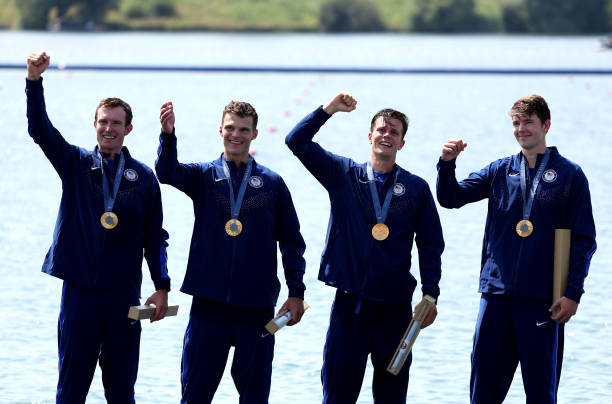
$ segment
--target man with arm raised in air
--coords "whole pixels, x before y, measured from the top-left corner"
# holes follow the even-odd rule
[[[69,144],[51,122],[46,111],[41,74],[49,67],[50,57],[43,52],[31,54],[27,61],[26,85],[28,128],[29,134],[41,148],[60,177],[62,184],[62,195],[52,244],[45,258],[42,271],[64,280],[58,326],[59,378],[56,397],[57,403],[84,403],[98,362],[101,368],[106,399],[110,403],[133,403],[138,366],[141,324],[127,317],[130,306],[139,305],[142,276],[142,259],[146,259],[156,291],[145,303],[155,304],[156,309],[151,321],[161,320],[166,314],[170,280],[166,266],[167,233],[162,227],[162,206],[159,185],[151,169],[132,158],[123,141],[132,129],[132,111],[128,104],[117,98],[104,98],[96,108],[94,124],[98,142],[92,151]]]
[[[482,294],[473,345],[470,395],[472,404],[497,404],[503,402],[510,386],[517,366],[520,361],[527,404],[556,404],[563,352],[564,325],[576,313],[592,256],[596,248],[594,223],[587,179],[579,166],[560,155],[556,147],[547,147],[546,137],[551,125],[549,106],[541,96],[532,95],[516,100],[509,113],[515,137],[522,151],[517,154],[497,160],[458,183],[455,174],[456,159],[468,145],[461,139],[450,139],[444,144],[438,164],[437,198],[441,205],[447,208],[460,208],[466,204],[488,198],[488,210],[483,243],[479,290]],[[571,229],[571,241],[569,275],[565,295],[552,303],[555,229]]]
[[[404,147],[408,121],[404,113],[391,109],[382,109],[372,119],[368,139],[371,146],[370,161],[360,164],[327,151],[311,140],[328,119],[338,112],[350,112],[356,108],[357,101],[350,94],[340,93],[323,107],[319,107],[296,125],[286,139],[286,144],[329,193],[331,209],[325,248],[320,265],[319,280],[337,289],[325,346],[322,373],[324,404],[356,403],[359,394],[369,354],[374,368],[372,387],[375,403],[406,403],[411,355],[397,377],[385,371],[412,318],[411,300],[418,282],[410,272],[413,240],[418,249],[423,294],[438,299],[441,270],[441,256],[444,244],[440,222],[432,195],[426,181],[396,165],[396,153]],[[422,328],[432,324],[437,314],[435,306],[423,323]]]
[[[302,281],[306,263],[303,258],[305,244],[300,232],[298,218],[288,189],[280,176],[257,162],[249,154],[250,143],[257,137],[257,113],[249,103],[233,101],[224,108],[219,132],[223,143],[223,151],[218,159],[208,163],[184,164],[178,162],[174,107],[171,102],[164,103],[160,109],[161,137],[156,171],[161,182],[173,186],[192,198],[195,219],[186,274],[181,290],[193,297],[189,323],[185,334],[182,365],[182,403],[210,403],[220,382],[231,346],[235,347],[231,373],[242,403],[267,404],[270,388],[275,335],[267,335],[264,326],[273,316],[280,289],[280,283],[277,277],[277,245],[280,249],[289,296],[279,311],[289,310],[293,315],[289,325],[299,323],[303,313],[303,298],[305,287]]]

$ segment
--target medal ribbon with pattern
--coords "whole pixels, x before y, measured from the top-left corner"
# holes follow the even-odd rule
[[[100,165],[102,176],[102,183],[105,213],[100,217],[101,225],[107,229],[112,229],[116,227],[118,223],[118,218],[116,214],[112,212],[114,204],[118,191],[123,173],[125,162],[124,154],[120,153],[118,167],[117,165],[114,181],[112,185],[113,189],[112,194],[110,192],[111,185],[107,176],[104,172],[102,155],[98,149],[97,151],[98,157],[100,160]]]
[[[376,189],[374,173],[370,161],[367,164],[367,175],[375,212],[377,219],[377,223],[372,228],[372,234],[373,238],[379,241],[385,240],[389,234],[389,228],[384,222],[388,213],[392,195],[399,173],[399,169],[397,169],[394,178],[393,185],[388,190],[382,207],[381,207],[377,189]]]
[[[252,168],[252,163],[253,159],[249,155],[249,160],[245,169],[240,187],[238,192],[238,196],[234,200],[234,192],[231,177],[225,156],[222,156],[222,161],[224,173],[228,181],[230,196],[230,203],[231,219],[226,222],[225,230],[228,235],[233,237],[239,235],[242,231],[242,224],[238,219],[238,217],[247,185]]]
[[[523,199],[523,219],[519,221],[516,227],[516,230],[519,236],[523,237],[527,237],[531,235],[533,231],[533,225],[529,218],[535,196],[536,195],[538,186],[550,156],[550,150],[547,149],[539,165],[528,195],[526,192],[526,181],[527,173],[526,160],[523,154],[521,155],[520,172],[520,182]]]

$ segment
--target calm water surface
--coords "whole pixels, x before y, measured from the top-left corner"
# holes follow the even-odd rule
[[[458,163],[458,176],[465,176],[497,158],[518,152],[507,113],[514,99],[533,92],[545,96],[552,109],[552,124],[547,143],[558,146],[561,153],[582,166],[590,182],[599,248],[594,257],[579,311],[566,329],[566,350],[559,396],[559,403],[600,403],[612,401],[612,352],[609,298],[605,295],[612,287],[609,274],[612,205],[609,161],[612,151],[612,76],[334,75],[306,74],[115,73],[52,71],[45,74],[48,114],[69,142],[89,148],[94,146],[93,112],[100,98],[117,95],[131,103],[135,114],[134,130],[125,140],[134,157],[152,166],[158,141],[158,109],[165,100],[174,101],[181,162],[208,161],[218,157],[223,147],[218,132],[222,107],[232,99],[251,101],[258,110],[260,135],[252,144],[258,161],[282,174],[292,193],[307,244],[306,300],[312,305],[300,324],[277,333],[271,403],[315,403],[321,401],[320,371],[324,341],[334,290],[316,280],[330,206],[326,193],[284,145],[284,136],[300,118],[341,91],[349,91],[359,100],[356,112],[334,115],[316,138],[325,148],[364,162],[370,153],[367,138],[370,117],[381,107],[393,107],[408,113],[411,123],[404,148],[398,155],[398,163],[435,186],[435,166],[443,142],[450,137],[461,137],[470,144]],[[359,35],[349,36],[298,35],[158,34],[58,34],[0,32],[0,62],[21,64],[32,50],[48,50],[54,63],[291,66],[472,67],[546,67],[609,68],[612,64],[612,52],[601,51],[595,37],[547,37]],[[0,276],[4,281],[0,301],[0,403],[53,403],[57,376],[57,319],[62,282],[39,272],[50,243],[62,187],[54,170],[27,134],[24,88],[25,70],[0,70],[0,135],[3,147],[0,152],[0,253],[4,258]],[[468,401],[469,358],[479,299],[477,288],[486,206],[485,201],[454,211],[439,208],[446,241],[438,318],[433,326],[422,332],[415,348],[408,397],[410,403],[464,403]],[[154,324],[143,323],[140,369],[135,395],[139,403],[177,403],[180,396],[179,368],[183,334],[187,323],[190,297],[178,291],[184,275],[193,220],[191,200],[171,187],[162,186],[166,230],[170,232],[169,266],[173,282],[171,303],[180,305],[179,315]],[[238,402],[228,366],[214,403]],[[99,372],[91,385],[87,403],[105,402]],[[506,403],[524,403],[520,375],[518,371]],[[359,403],[371,403],[371,368],[367,368]],[[152,294],[152,284],[145,270],[142,295]],[[412,271],[419,275],[416,261]]]

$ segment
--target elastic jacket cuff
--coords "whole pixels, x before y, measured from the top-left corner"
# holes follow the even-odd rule
[[[568,285],[567,289],[564,295],[566,297],[579,303],[583,292],[582,290],[575,288],[573,288]]]
[[[437,164],[437,168],[440,169],[455,169],[456,165],[456,158],[449,161],[445,161],[440,157],[438,162]]]
[[[167,290],[168,292],[171,290],[170,285],[170,279],[160,279],[162,280],[155,281],[154,284],[156,290]]]

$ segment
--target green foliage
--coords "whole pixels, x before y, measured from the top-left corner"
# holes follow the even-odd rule
[[[376,5],[368,0],[328,0],[323,3],[320,13],[320,25],[322,30],[326,32],[364,32],[385,31],[385,26]]]
[[[415,10],[414,0],[387,0],[383,1],[377,1],[377,5],[382,19],[387,30],[398,32],[404,32],[411,31],[412,25],[412,16]]]
[[[177,15],[175,4],[173,0],[125,0],[121,2],[120,11],[128,18],[133,18],[137,19],[149,17],[173,17]]]
[[[503,29],[507,32],[517,33],[522,32],[528,32],[527,13],[526,9],[523,4],[517,3],[514,4],[508,4],[503,6],[502,15],[502,19]]]
[[[44,29],[58,17],[64,29],[83,29],[86,25],[112,29],[208,30],[302,31],[353,32],[357,31],[442,32],[499,32],[556,33],[603,33],[612,31],[612,0],[346,0],[54,0],[0,0],[0,28]]]
[[[148,5],[146,0],[129,0],[127,1],[122,1],[120,7],[120,11],[128,18],[143,18],[149,15]]]
[[[50,10],[54,7],[56,2],[53,0],[15,0],[15,6],[16,6],[20,16],[19,26],[23,29],[45,29],[48,23],[48,18]]]
[[[443,32],[447,33],[462,32],[479,32],[491,30],[492,24],[485,18],[476,13],[474,0],[418,0],[417,5],[417,10],[413,17],[413,30],[419,32]]]
[[[55,10],[54,14],[67,25],[82,25],[88,22],[101,23],[110,7],[116,6],[117,0],[15,0],[15,4],[20,16],[20,27],[24,29],[45,29],[49,21],[49,15],[52,10]]]
[[[504,6],[502,16],[506,32],[522,32],[556,34],[568,34],[602,33],[608,31],[612,26],[611,15],[612,9],[612,0],[558,0],[553,4],[545,0],[521,0]]]
[[[531,32],[545,33],[600,33],[608,31],[610,28],[607,12],[607,0],[557,0],[552,7],[548,0],[525,0],[527,12],[527,21],[528,27]]]
[[[173,0],[155,0],[151,6],[152,14],[157,17],[172,17],[177,15],[177,13],[174,2]]]
[[[64,0],[63,3],[66,3],[67,8],[64,14],[58,9],[58,16],[63,19],[63,23],[79,27],[87,23],[95,23],[99,24],[103,22],[107,12],[110,9],[117,6],[118,0]]]
[[[0,29],[5,29],[18,28],[19,20],[20,16],[18,11],[13,1],[14,0],[0,0]]]

